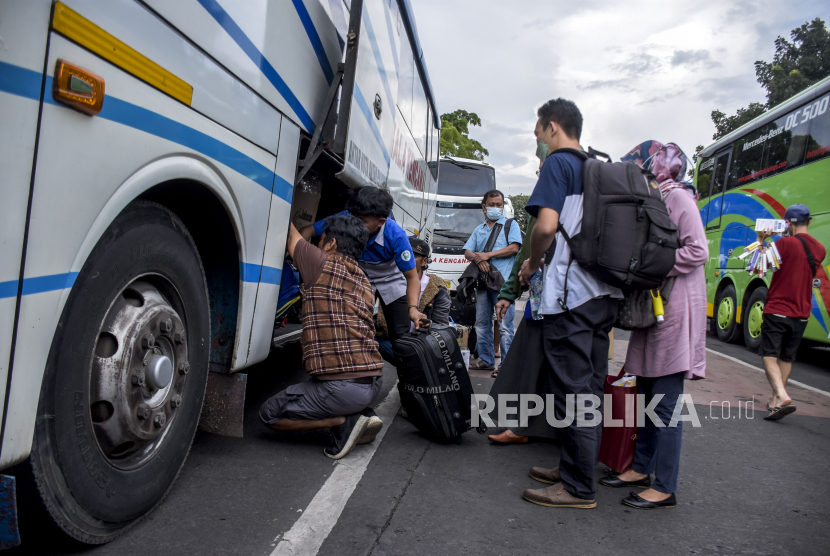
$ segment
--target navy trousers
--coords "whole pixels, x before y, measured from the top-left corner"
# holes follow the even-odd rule
[[[545,315],[543,322],[543,341],[545,364],[555,395],[555,417],[561,421],[566,415],[566,395],[593,394],[601,400],[603,393],[603,381],[607,375],[609,342],[608,334],[617,318],[618,300],[605,296],[593,299],[569,311],[554,315]],[[576,418],[567,428],[559,429],[558,435],[562,442],[561,447],[559,468],[564,489],[575,497],[588,500],[596,498],[593,484],[601,437],[601,424],[599,420],[592,426],[578,427]]]
[[[656,378],[637,377],[638,392],[645,395],[645,406],[658,394],[663,394],[663,398],[657,405],[654,411],[665,427],[657,427],[647,415],[645,419],[645,426],[638,428],[635,452],[632,469],[638,473],[655,475],[656,480],[651,484],[654,490],[667,494],[675,493],[677,489],[682,438],[682,421],[678,422],[674,428],[669,426],[677,403],[684,390],[684,381],[685,371]]]

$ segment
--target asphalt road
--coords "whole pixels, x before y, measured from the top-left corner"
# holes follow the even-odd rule
[[[38,523],[24,523],[23,545],[7,554],[85,554],[131,556],[201,554],[267,555],[278,549],[280,554],[305,553],[313,536],[320,555],[478,554],[483,555],[559,553],[590,554],[683,554],[824,555],[830,545],[830,482],[826,481],[830,467],[830,397],[802,389],[795,393],[809,405],[812,415],[796,413],[777,423],[762,421],[763,410],[751,417],[733,411],[729,418],[710,419],[705,397],[746,399],[746,389],[763,393],[766,381],[760,372],[710,352],[708,368],[713,378],[695,384],[695,401],[702,427],[685,426],[677,508],[660,511],[633,510],[619,504],[628,491],[597,487],[598,508],[591,510],[551,509],[527,503],[520,497],[523,489],[541,486],[526,475],[532,465],[556,466],[559,447],[548,442],[498,448],[472,430],[458,446],[427,442],[398,412],[393,391],[383,411],[390,411],[385,435],[373,444],[360,447],[338,464],[322,455],[327,433],[280,434],[262,427],[257,416],[258,407],[272,392],[305,378],[296,345],[275,351],[267,361],[250,369],[246,403],[245,438],[237,439],[198,432],[183,471],[163,504],[142,522],[108,545],[92,548],[38,535]],[[796,364],[791,378],[830,393],[830,374],[825,350],[814,350]],[[723,344],[710,337],[709,349],[759,367],[759,358],[742,347]],[[396,372],[387,366],[381,402],[391,392]],[[493,379],[475,376],[472,383],[477,392],[488,393]],[[624,353],[626,333],[616,332],[616,354]],[[605,473],[604,465],[597,465],[597,478]],[[348,480],[357,482],[352,492]]]

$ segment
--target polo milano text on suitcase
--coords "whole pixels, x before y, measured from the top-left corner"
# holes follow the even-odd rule
[[[415,332],[398,340],[395,345],[395,355],[401,362],[398,370],[401,401],[409,420],[424,434],[434,440],[460,442],[461,435],[471,428],[472,386],[461,356],[461,351],[455,339],[455,331],[451,327],[432,324],[427,330]]]

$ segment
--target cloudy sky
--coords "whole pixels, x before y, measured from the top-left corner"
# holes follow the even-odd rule
[[[472,129],[469,136],[480,141],[491,153],[485,160],[497,167],[497,186],[508,194],[529,193],[535,183],[535,110],[549,98],[563,97],[575,101],[585,117],[581,144],[609,153],[616,160],[644,139],[676,142],[691,156],[697,144],[709,145],[714,129],[709,116],[714,108],[730,114],[753,101],[765,102],[765,92],[755,80],[754,61],[772,59],[775,38],[816,17],[830,20],[830,3],[825,0],[690,1],[634,2],[589,0],[565,2],[549,0],[412,0],[416,22],[440,113],[463,109],[479,114],[484,125]]]

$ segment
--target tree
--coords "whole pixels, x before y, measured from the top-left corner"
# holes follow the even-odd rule
[[[808,87],[830,75],[830,36],[823,20],[816,18],[812,22],[806,23],[791,32],[792,43],[779,36],[775,41],[775,54],[772,62],[756,61],[755,66],[757,80],[767,91],[767,108],[772,108]]]
[[[693,181],[695,176],[695,172],[697,161],[699,157],[700,152],[704,149],[704,145],[698,145],[695,149],[691,162],[691,166],[688,171],[687,175],[689,181]]]
[[[463,157],[481,161],[485,156],[489,156],[489,152],[477,141],[468,136],[470,126],[481,126],[481,121],[477,114],[457,109],[455,112],[443,114],[441,118],[442,127],[440,145],[440,155]]]
[[[734,116],[727,116],[719,110],[714,110],[711,114],[711,118],[717,129],[712,139],[717,140],[761,115],[766,111],[765,105],[756,102],[751,104],[745,108],[740,108]]]
[[[519,225],[522,232],[527,232],[527,225],[529,220],[529,216],[525,209],[525,205],[529,199],[529,195],[508,195],[508,197],[512,203],[514,211],[514,218],[517,224]]]
[[[718,110],[712,111],[711,117],[716,129],[713,139],[717,140],[759,116],[765,111],[781,103],[824,78],[830,75],[830,35],[823,20],[818,18],[791,31],[792,43],[780,36],[775,40],[775,53],[772,62],[755,61],[755,69],[757,80],[767,92],[767,103],[751,103],[747,108],[740,108],[734,116],[729,116]]]

